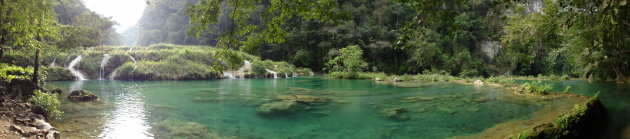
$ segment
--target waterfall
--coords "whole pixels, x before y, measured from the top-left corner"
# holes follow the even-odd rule
[[[109,79],[110,80],[114,80],[117,73],[118,69],[116,69],[110,74]]]
[[[100,65],[100,69],[99,80],[103,80],[104,68],[108,62],[110,58],[110,55],[109,54],[105,54],[104,53],[103,58]]]
[[[313,72],[309,72],[310,76],[314,76],[314,73]]]
[[[130,59],[131,59],[134,64],[134,66],[137,62],[135,58],[130,55],[128,55]]]
[[[83,74],[74,68],[74,67],[77,63],[81,61],[82,57],[82,55],[77,56],[72,62],[71,62],[67,68],[68,69],[69,69],[74,76],[79,80],[86,80],[86,79]]]
[[[236,77],[232,74],[234,73],[228,72],[223,72],[223,76],[228,78],[229,79],[233,79]]]
[[[273,74],[274,78],[278,78],[277,73],[277,72],[267,69],[265,69],[266,71]]]
[[[285,72],[284,75],[285,73],[285,78],[289,78],[288,74]]]
[[[53,67],[56,66],[56,59],[54,59],[53,62],[52,61],[49,65],[49,67]]]

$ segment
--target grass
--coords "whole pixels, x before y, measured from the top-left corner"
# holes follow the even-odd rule
[[[525,83],[521,85],[522,90],[520,92],[524,94],[547,94],[554,88],[550,85],[552,84],[543,83],[540,81],[533,81],[531,82]]]

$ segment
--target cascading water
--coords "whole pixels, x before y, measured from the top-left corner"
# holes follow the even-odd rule
[[[289,78],[288,74],[285,72],[284,75],[285,73],[285,78]]]
[[[277,73],[277,72],[267,69],[265,69],[266,71],[272,74],[273,74],[274,78],[278,78]]]
[[[103,58],[100,65],[100,69],[99,80],[103,80],[104,68],[108,62],[110,58],[110,55],[109,54],[105,54],[104,53]]]
[[[56,66],[56,59],[54,59],[53,62],[52,61],[49,65],[49,67],[53,67]]]
[[[229,72],[223,72],[224,77],[227,77],[229,79],[235,79],[235,75],[234,77],[233,73]]]
[[[77,64],[77,63],[81,61],[82,57],[82,55],[77,56],[72,62],[71,62],[67,68],[68,69],[70,70],[73,75],[78,79],[76,80],[86,80],[85,76],[80,72],[73,67]]]
[[[109,79],[110,80],[114,80],[117,73],[118,69],[116,69],[110,74]]]

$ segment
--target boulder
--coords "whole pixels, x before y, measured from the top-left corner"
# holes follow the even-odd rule
[[[98,96],[91,92],[84,90],[76,90],[71,92],[68,97],[68,100],[78,102],[82,102],[95,101],[99,100]]]
[[[394,78],[393,81],[396,82],[401,82],[404,81],[400,78]]]
[[[393,120],[400,121],[406,121],[411,119],[406,115],[404,114],[408,112],[407,109],[403,108],[390,108],[388,109],[384,109],[382,112],[383,115],[388,118]]]
[[[264,104],[258,107],[257,112],[258,114],[263,115],[268,115],[285,114],[289,114],[297,111],[301,108],[298,107],[300,107],[296,101],[284,100],[285,101],[280,101]]]
[[[379,78],[375,78],[375,81],[383,81],[383,79]]]

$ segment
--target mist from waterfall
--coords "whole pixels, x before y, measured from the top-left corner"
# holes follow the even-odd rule
[[[72,62],[71,62],[67,68],[68,69],[70,70],[73,75],[78,79],[76,80],[86,80],[85,76],[80,72],[74,68],[75,65],[81,61],[82,57],[82,55],[77,56]]]

